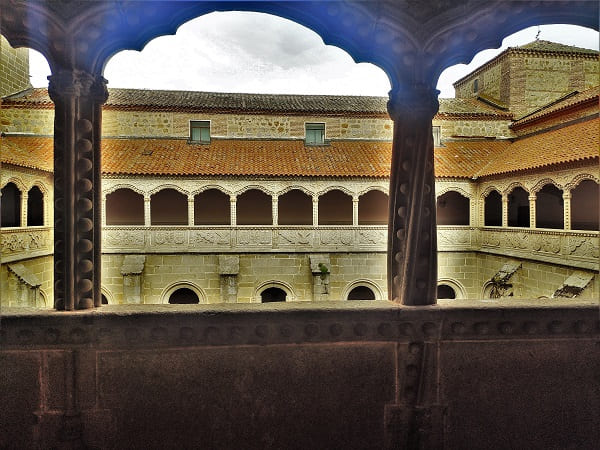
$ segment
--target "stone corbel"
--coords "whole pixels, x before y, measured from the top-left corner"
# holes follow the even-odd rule
[[[330,297],[330,274],[331,266],[329,254],[313,254],[309,256],[311,272],[313,276],[313,301],[327,301]]]
[[[237,303],[238,287],[239,261],[239,255],[219,255],[218,259],[219,263],[220,286],[221,296],[222,303]]]
[[[131,304],[139,304],[143,303],[141,290],[142,284],[142,275],[145,263],[146,255],[125,255],[121,269],[121,273],[123,277],[123,297],[124,303]]]

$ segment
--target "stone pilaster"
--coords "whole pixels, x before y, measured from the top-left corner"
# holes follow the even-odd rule
[[[529,210],[530,228],[536,228],[536,201],[537,197],[534,193],[528,197],[529,203]]]
[[[437,270],[435,183],[433,167],[433,152],[432,119],[438,109],[437,91],[424,85],[416,85],[402,86],[391,91],[388,103],[388,111],[394,122],[394,132],[390,184],[388,247],[388,292],[391,300],[408,305],[421,305],[434,304],[436,300]]]
[[[504,193],[502,195],[502,227],[508,227],[508,194]]]
[[[101,125],[101,106],[107,99],[106,81],[101,76],[74,69],[67,70],[61,69],[49,77],[49,94],[55,105],[54,140],[54,241],[55,247],[54,256],[55,268],[54,285],[55,307],[63,310],[84,309],[101,305],[100,283],[101,277],[100,251],[101,229],[101,159],[100,145]]]
[[[567,230],[571,230],[571,192],[566,190],[563,194],[563,203],[564,225],[564,229]]]

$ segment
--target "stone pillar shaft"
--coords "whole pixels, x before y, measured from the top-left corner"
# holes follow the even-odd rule
[[[21,209],[20,226],[23,227],[27,226],[28,206],[28,193],[24,191],[21,195]]]
[[[563,194],[563,203],[564,225],[564,229],[567,230],[571,230],[571,192],[566,190]]]
[[[100,166],[101,105],[107,100],[106,79],[80,70],[66,70],[60,69],[50,76],[48,92],[55,105],[54,144],[54,193],[55,215],[54,219],[55,267],[54,280],[55,308],[64,310],[83,309],[101,305],[100,286],[101,193]]]
[[[272,200],[272,225],[277,227],[278,223],[278,197],[273,195]]]
[[[194,216],[195,213],[194,208],[194,196],[192,195],[188,197],[188,225],[190,226],[194,226],[195,217]]]
[[[508,227],[508,195],[506,194],[502,194],[502,227]]]
[[[358,222],[359,204],[359,200],[358,196],[354,196],[352,202],[353,200],[353,226],[358,226]]]
[[[423,85],[409,85],[391,90],[388,110],[394,122],[394,132],[390,184],[390,200],[388,240],[388,294],[391,300],[407,305],[419,305],[436,304],[437,268],[435,182],[433,166],[433,152],[432,119],[438,109],[437,91]]]
[[[237,220],[236,197],[231,195],[230,200],[230,222],[231,226],[237,226]]]
[[[151,224],[151,199],[149,196],[145,196],[144,199],[144,225],[148,228]]]
[[[318,197],[313,197],[313,201],[312,206],[313,206],[312,210],[313,226],[313,227],[317,227],[318,225]]]
[[[530,228],[536,228],[536,202],[537,196],[535,195],[531,195],[528,197],[529,201],[529,208]]]

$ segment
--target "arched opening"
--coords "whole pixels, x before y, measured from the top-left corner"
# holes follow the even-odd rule
[[[530,225],[529,195],[527,191],[520,187],[515,187],[508,196],[508,227],[529,227]]]
[[[286,292],[282,289],[275,287],[269,287],[261,292],[261,303],[280,302],[285,302],[287,296]]]
[[[169,304],[199,304],[199,298],[197,294],[191,289],[187,288],[179,288],[172,293],[169,297]]]
[[[105,212],[106,210],[106,225],[144,225],[144,196],[128,188],[120,188],[106,195]]]
[[[109,304],[108,303],[107,297],[103,294],[101,294],[101,303],[107,305],[105,304]]]
[[[353,208],[352,197],[339,190],[331,190],[320,196],[318,202],[318,225],[353,225]]]
[[[194,225],[230,225],[231,220],[230,207],[230,196],[217,189],[209,189],[194,196]]]
[[[3,227],[21,227],[21,192],[15,184],[9,181],[1,190],[0,205],[1,203],[1,221],[0,225]]]
[[[564,229],[564,208],[563,191],[552,184],[547,184],[537,193],[536,200],[536,228]]]
[[[150,203],[151,211],[151,225],[188,225],[188,207],[187,196],[171,188],[166,188],[152,195]]]
[[[358,225],[388,225],[388,212],[389,196],[381,191],[375,190],[371,190],[359,197],[358,214]]]
[[[437,288],[437,298],[440,299],[455,299],[456,297],[456,293],[454,289],[450,286],[446,284],[439,284]]]
[[[599,217],[600,213],[599,204],[599,184],[592,180],[587,179],[580,182],[578,186],[571,191],[571,228],[577,230],[599,230]]]
[[[375,294],[372,289],[366,286],[355,286],[348,294],[347,300],[375,300]]]
[[[455,191],[449,191],[438,197],[436,210],[437,212],[437,225],[470,225],[470,199]]]
[[[34,186],[28,191],[27,204],[27,226],[44,226],[44,201],[42,192],[38,186]]]
[[[272,225],[272,200],[271,196],[257,189],[250,189],[237,197],[236,207],[237,221],[237,225]]]
[[[312,225],[312,198],[301,190],[297,189],[293,189],[278,197],[278,225]]]
[[[502,226],[502,198],[500,193],[496,190],[492,190],[484,199],[484,226]]]

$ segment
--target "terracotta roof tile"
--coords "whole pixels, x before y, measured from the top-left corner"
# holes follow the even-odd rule
[[[521,118],[513,123],[510,127],[517,127],[537,120],[543,117],[550,115],[559,111],[562,111],[589,101],[596,99],[595,105],[598,105],[598,99],[600,92],[600,86],[596,86],[581,92],[577,92],[558,101],[553,102],[528,115]]]
[[[443,147],[436,147],[434,157],[435,173],[436,177],[466,177],[471,178],[481,170],[492,158],[496,158],[506,150],[511,144],[509,140],[476,140],[471,141],[454,141],[446,142]]]
[[[510,47],[520,50],[526,50],[546,52],[573,53],[582,53],[594,55],[598,54],[597,50],[590,49],[567,45],[559,43],[543,40],[536,40],[529,43],[516,47]]]
[[[383,115],[387,117],[387,97],[351,96],[246,94],[181,91],[125,89],[111,88],[104,108],[147,110],[201,111],[224,112],[270,113],[347,114]],[[513,117],[510,113],[496,108],[476,99],[441,98],[438,116],[447,117]],[[45,88],[37,88],[4,98],[4,106],[36,107],[43,108],[54,107]]]
[[[493,160],[476,175],[481,176],[492,175],[548,166],[554,164],[598,158],[600,150],[600,119],[596,118],[588,121],[578,123],[550,131],[518,139]]]
[[[53,171],[53,139],[48,137],[14,136],[9,136],[0,138],[0,163],[9,164],[51,172]]]

